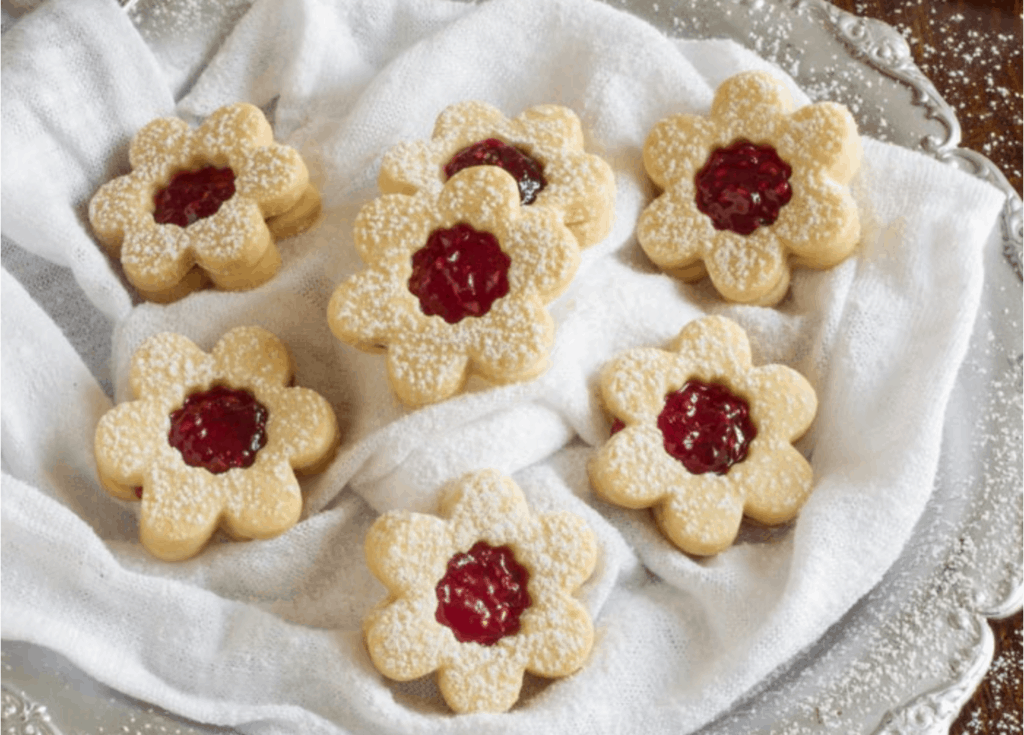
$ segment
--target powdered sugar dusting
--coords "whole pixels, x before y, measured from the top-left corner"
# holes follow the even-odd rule
[[[543,207],[520,207],[517,187],[509,175],[493,166],[477,166],[459,172],[435,195],[426,190],[414,195],[388,194],[364,206],[356,220],[354,236],[358,251],[369,267],[345,280],[335,289],[327,313],[332,332],[341,340],[367,352],[388,349],[388,375],[395,393],[410,406],[442,400],[459,389],[470,371],[495,381],[525,380],[543,371],[554,336],[554,322],[544,306],[567,288],[581,260],[575,238],[553,212]],[[450,324],[438,315],[427,316],[408,287],[412,256],[424,246],[431,232],[465,222],[479,232],[489,232],[511,261],[508,273],[509,291],[480,316],[469,316]]]
[[[598,156],[583,152],[583,136],[579,120],[570,109],[553,105],[544,105],[528,109],[515,118],[507,119],[496,109],[482,102],[463,102],[447,107],[439,116],[430,141],[399,144],[388,151],[382,160],[379,184],[383,192],[412,193],[418,191],[440,192],[445,182],[444,167],[457,152],[472,144],[491,138],[519,147],[542,164],[547,185],[538,193],[535,206],[548,207],[560,212],[564,221],[578,238],[580,247],[585,247],[603,239],[610,230],[611,220],[605,213],[613,207],[615,192],[612,168]]]
[[[301,510],[301,497],[293,468],[318,464],[334,449],[339,431],[333,411],[322,397],[307,389],[285,387],[291,376],[290,359],[284,345],[268,332],[254,327],[239,327],[226,334],[208,356],[183,337],[171,333],[158,334],[139,347],[133,365],[132,384],[138,400],[117,406],[101,419],[95,441],[97,468],[106,486],[124,499],[135,499],[131,486],[143,487],[141,541],[153,554],[173,561],[194,554],[210,536],[222,512],[227,530],[237,536],[265,538],[280,533],[295,523]],[[268,411],[267,444],[258,451],[254,465],[217,474],[187,464],[167,439],[171,415],[192,392],[206,390],[217,383],[249,391]]]
[[[419,522],[420,515],[395,512],[380,517],[368,535],[366,551],[370,567],[390,589],[403,590],[398,600],[386,600],[368,616],[365,627],[368,647],[375,664],[389,677],[405,681],[438,669],[438,684],[445,699],[455,711],[504,711],[516,701],[525,669],[548,676],[565,676],[580,667],[591,649],[593,633],[589,615],[568,595],[590,575],[596,563],[596,542],[592,533],[580,519],[564,514],[533,516],[518,486],[491,469],[462,477],[450,485],[441,511],[448,520],[442,524]],[[466,551],[480,539],[493,546],[508,545],[530,575],[528,586],[532,604],[522,613],[520,632],[504,637],[492,646],[458,642],[451,631],[433,616],[437,605],[434,589],[439,581],[438,560]],[[405,566],[399,570],[393,562],[381,563],[380,558],[404,558]],[[403,581],[389,577],[400,572]]]

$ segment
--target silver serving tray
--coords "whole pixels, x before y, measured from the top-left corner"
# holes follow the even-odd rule
[[[732,38],[786,69],[812,97],[847,103],[865,134],[923,152],[985,180],[1008,192],[1000,226],[985,251],[986,283],[968,357],[958,377],[947,416],[942,454],[933,496],[901,558],[877,586],[811,648],[785,666],[721,718],[705,727],[703,733],[944,733],[983,677],[992,659],[995,640],[985,619],[1011,616],[1024,602],[1022,478],[1022,407],[1024,392],[1024,349],[1022,345],[1022,202],[1001,172],[986,157],[959,147],[961,131],[954,112],[913,62],[904,37],[883,22],[851,15],[821,0],[605,0],[644,18],[676,38]],[[2,734],[45,735],[52,733],[229,733],[233,730],[192,723],[98,684],[56,652],[21,642],[2,642]],[[190,59],[178,83],[191,84],[249,0],[120,0],[153,50],[160,58]],[[71,278],[66,273],[4,245],[4,265],[16,276],[52,267],[55,278]],[[109,389],[101,349],[82,356]],[[174,19],[188,18],[190,48],[184,50]]]

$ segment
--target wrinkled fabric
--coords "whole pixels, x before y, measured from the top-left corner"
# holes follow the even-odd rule
[[[876,584],[899,555],[932,491],[946,404],[978,307],[982,278],[981,252],[1003,199],[995,189],[934,160],[869,139],[853,189],[862,217],[863,239],[851,259],[828,272],[795,271],[790,296],[776,308],[725,305],[706,283],[683,284],[655,270],[632,236],[637,216],[655,194],[640,164],[643,139],[657,119],[678,112],[707,113],[715,86],[736,71],[770,66],[732,43],[672,41],[634,17],[589,0],[495,0],[480,6],[421,0],[258,0],[192,82],[188,62],[153,53],[112,0],[44,3],[4,35],[2,226],[5,244],[71,270],[64,287],[46,288],[24,269],[2,281],[2,635],[53,647],[104,684],[192,719],[254,733],[681,733],[706,725],[818,638]],[[558,330],[549,370],[533,381],[495,388],[473,380],[465,394],[416,411],[402,407],[388,389],[383,356],[360,353],[332,338],[325,311],[335,285],[363,266],[352,245],[352,219],[373,196],[382,152],[399,141],[428,137],[442,108],[466,98],[487,101],[511,116],[542,102],[565,105],[580,115],[590,151],[606,157],[616,173],[615,225],[608,238],[588,249],[571,287],[550,307]],[[514,476],[537,511],[572,510],[588,521],[599,539],[599,566],[579,594],[595,621],[596,643],[585,668],[550,685],[528,676],[521,702],[507,715],[451,716],[430,678],[399,685],[377,675],[362,644],[361,618],[385,593],[363,561],[363,535],[379,513],[398,507],[432,513],[444,481],[488,466]],[[341,451],[325,473],[302,479],[307,504],[300,524],[272,541],[213,544],[196,558],[176,565],[156,561],[138,545],[135,506],[109,498],[96,479],[91,445],[97,419],[117,400],[125,400],[132,350],[156,331],[176,330],[208,350],[227,329],[256,323],[283,338],[295,357],[297,383],[317,390],[333,404],[342,428]],[[595,393],[597,372],[616,352],[637,346],[663,346],[687,321],[710,313],[728,315],[749,331],[755,363],[782,362],[805,374],[819,394],[819,416],[798,446],[814,465],[815,490],[796,522],[772,531],[744,527],[736,544],[713,559],[687,558],[661,536],[648,513],[616,508],[594,497],[585,463],[609,430]],[[284,268],[271,282],[246,293],[199,292],[168,306],[141,303],[87,228],[87,200],[105,180],[128,171],[127,147],[133,133],[152,118],[176,113],[194,124],[221,105],[242,100],[269,111],[278,140],[299,148],[324,199],[319,225],[280,244]],[[109,359],[95,360],[95,346],[112,345]]]

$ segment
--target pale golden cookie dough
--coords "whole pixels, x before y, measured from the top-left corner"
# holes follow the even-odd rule
[[[792,443],[805,433],[816,414],[817,400],[813,388],[802,375],[783,365],[752,366],[748,340],[742,328],[727,318],[711,316],[687,324],[667,350],[648,348],[630,350],[616,357],[601,373],[600,388],[606,410],[625,425],[597,449],[588,466],[594,490],[609,503],[632,509],[651,508],[661,530],[677,547],[692,555],[713,555],[732,545],[744,515],[762,524],[775,525],[794,519],[812,490],[813,469]],[[666,450],[658,419],[668,395],[681,389],[689,380],[721,385],[747,402],[756,433],[743,460],[729,467],[725,474],[694,474]]]
[[[182,335],[161,332],[145,341],[133,355],[129,380],[135,400],[117,405],[101,418],[95,433],[94,449],[99,478],[108,493],[122,500],[137,501],[136,487],[141,489],[140,542],[151,554],[169,562],[196,555],[219,526],[234,539],[266,539],[284,532],[298,521],[303,501],[295,473],[320,471],[333,456],[340,437],[336,417],[327,400],[308,388],[288,387],[295,370],[286,346],[275,336],[259,327],[237,327],[224,335],[208,355]],[[267,409],[266,444],[256,452],[255,463],[216,474],[200,466],[189,466],[169,440],[170,416],[193,394],[215,386],[247,391]]]
[[[726,79],[716,92],[709,116],[675,115],[656,123],[643,146],[643,161],[650,178],[664,192],[643,211],[636,227],[640,246],[660,269],[689,282],[708,276],[718,292],[729,301],[759,305],[775,305],[786,295],[792,265],[821,269],[830,268],[849,256],[860,238],[859,215],[848,185],[860,165],[862,151],[856,124],[845,106],[823,101],[794,110],[789,93],[780,81],[765,72],[746,72]],[[743,140],[773,147],[781,159],[791,166],[792,199],[781,207],[778,219],[745,235],[727,229],[717,230],[709,216],[697,209],[695,180],[713,151]]]
[[[540,163],[547,183],[531,206],[554,208],[562,212],[563,221],[576,238],[581,249],[605,239],[610,231],[614,217],[615,182],[612,168],[599,156],[585,152],[582,126],[576,114],[567,108],[550,104],[531,107],[512,119],[507,118],[496,108],[480,101],[465,101],[446,107],[438,117],[430,140],[403,142],[386,151],[377,183],[383,193],[411,193],[426,191],[437,195],[447,178],[443,169],[456,153],[469,146],[490,139],[497,139],[522,151]]]
[[[594,534],[582,519],[568,512],[534,515],[517,484],[492,469],[468,474],[448,486],[439,517],[396,510],[380,516],[366,535],[365,550],[369,570],[387,587],[388,595],[364,620],[365,641],[374,665],[385,677],[404,682],[437,672],[437,683],[446,702],[457,712],[505,712],[517,701],[525,672],[548,678],[566,677],[581,668],[591,652],[594,636],[589,613],[572,594],[592,574],[598,555]],[[479,540],[493,547],[509,546],[516,561],[528,571],[527,588],[531,604],[519,616],[520,629],[488,645],[471,641],[460,642],[450,628],[435,618],[439,602],[436,590],[453,556],[471,549]]]
[[[121,263],[127,278],[146,299],[158,302],[174,301],[210,282],[222,290],[249,290],[272,278],[282,263],[274,240],[294,234],[315,223],[320,206],[319,195],[309,182],[307,168],[296,149],[274,143],[272,129],[260,110],[253,105],[241,103],[219,108],[195,130],[177,118],[160,118],[149,123],[132,139],[129,155],[132,171],[101,186],[90,202],[89,219],[96,236]],[[198,170],[207,166],[232,168],[235,191],[214,213],[182,227],[173,223],[160,224],[154,218],[154,195],[165,187],[176,173]]]
[[[530,379],[546,369],[556,327],[546,306],[567,288],[579,265],[580,255],[576,240],[562,222],[559,212],[550,208],[521,206],[515,180],[494,166],[477,166],[458,172],[435,196],[427,192],[385,195],[362,207],[354,225],[354,244],[367,267],[338,285],[327,309],[330,327],[339,340],[367,352],[386,352],[389,383],[400,400],[411,407],[443,400],[459,391],[471,373],[497,384]],[[464,224],[493,236],[509,260],[507,294],[497,299],[486,313],[450,323],[438,314],[427,315],[409,287],[414,253],[425,247],[432,232]]]

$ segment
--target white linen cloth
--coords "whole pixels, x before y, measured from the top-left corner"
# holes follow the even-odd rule
[[[59,327],[5,268],[2,313],[2,636],[51,646],[101,682],[190,718],[253,733],[682,733],[707,723],[814,641],[880,579],[899,554],[931,493],[947,399],[973,323],[982,282],[981,254],[1003,198],[994,188],[922,156],[869,139],[854,190],[863,219],[863,241],[852,258],[829,272],[796,271],[791,296],[776,309],[724,305],[706,285],[684,285],[652,268],[632,236],[636,218],[653,193],[639,162],[643,139],[655,121],[673,112],[706,112],[716,84],[737,71],[769,65],[729,42],[673,42],[636,18],[588,0],[496,0],[478,7],[430,0],[258,0],[178,104],[172,99],[187,72],[154,57],[113,0],[45,3],[4,35],[2,234],[23,249],[70,268],[90,303],[107,318],[90,320],[75,345],[103,344],[113,323],[111,374],[117,400],[125,400],[129,355],[144,338],[161,330],[177,330],[207,349],[232,325],[259,324],[281,336],[296,357],[298,381],[330,399],[344,428],[341,452],[326,473],[303,480],[309,502],[302,522],[276,540],[215,544],[184,564],[159,563],[140,548],[132,505],[110,499],[96,481],[92,450],[94,424],[112,404],[69,341]],[[551,370],[531,382],[494,389],[474,383],[470,393],[418,411],[402,409],[387,389],[383,357],[358,353],[331,337],[324,313],[334,285],[361,267],[350,238],[358,208],[376,195],[375,177],[383,150],[400,140],[427,137],[441,108],[464,99],[484,99],[512,115],[531,105],[557,102],[580,114],[590,150],[606,157],[617,176],[616,222],[610,237],[586,251],[573,285],[552,307],[558,329]],[[430,680],[397,685],[377,675],[361,642],[360,619],[384,592],[363,564],[362,537],[378,513],[395,507],[432,511],[443,481],[486,466],[514,475],[537,510],[570,509],[588,520],[601,542],[598,569],[580,593],[595,620],[597,638],[591,657],[580,673],[546,687],[528,679],[522,701],[508,714],[451,716]],[[748,329],[756,363],[783,362],[803,372],[819,392],[820,414],[799,447],[813,459],[816,489],[795,524],[768,535],[745,529],[735,547],[701,561],[681,554],[660,535],[647,513],[619,510],[594,497],[586,477],[585,462],[609,429],[596,403],[595,375],[607,359],[625,348],[665,344],[686,322],[707,312],[729,315]],[[86,203],[101,183],[127,170],[127,141],[147,120],[176,113],[192,121],[238,99],[273,109],[276,137],[300,148],[324,197],[324,220],[315,228],[282,244],[283,270],[267,284],[248,293],[201,292],[166,307],[139,303],[87,229]]]

